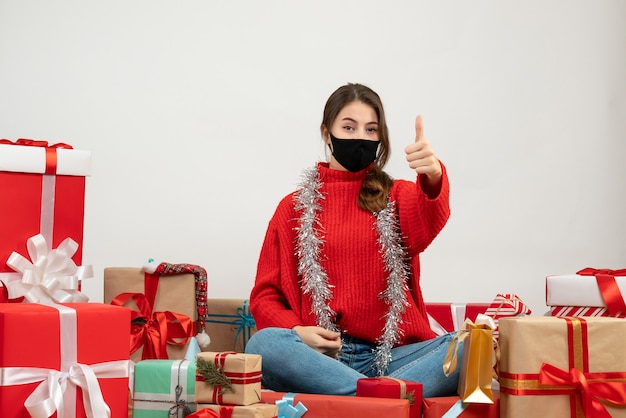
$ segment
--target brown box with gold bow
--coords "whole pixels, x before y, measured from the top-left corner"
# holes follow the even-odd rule
[[[555,418],[588,417],[626,417],[626,353],[623,342],[626,331],[626,320],[617,318],[605,318],[541,317],[507,317],[500,320],[500,341],[501,355],[499,371],[501,415],[510,418],[536,416]]]
[[[200,403],[235,405],[248,405],[260,402],[261,398],[261,355],[230,352],[200,352],[196,358],[196,373],[195,402]]]

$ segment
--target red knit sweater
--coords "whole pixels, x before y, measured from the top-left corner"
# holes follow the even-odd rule
[[[371,213],[358,207],[357,199],[366,170],[356,173],[329,169],[327,163],[318,163],[324,198],[319,201],[322,207],[319,217],[322,227],[323,246],[320,262],[327,275],[333,296],[330,306],[336,314],[335,322],[342,331],[352,336],[375,343],[382,331],[388,306],[379,296],[385,289],[387,275],[377,241],[375,219]],[[256,280],[250,296],[250,307],[258,328],[274,327],[291,328],[297,325],[316,325],[316,319],[311,307],[311,295],[303,295],[300,286],[301,277],[297,274],[298,260],[295,249],[299,213],[294,210],[294,192],[280,202],[269,224],[258,262]],[[417,183],[404,180],[395,180],[391,192],[391,199],[395,202],[401,230],[410,261],[410,290],[407,294],[408,305],[403,316],[403,344],[426,340],[435,337],[429,326],[419,283],[419,255],[433,240],[445,225],[449,216],[449,184],[444,165],[442,187],[437,197],[430,200]]]

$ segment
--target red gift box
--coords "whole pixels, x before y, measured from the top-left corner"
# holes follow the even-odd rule
[[[31,304],[0,304],[0,418],[27,418],[31,416],[24,403],[33,408],[35,413],[42,414],[50,409],[53,417],[74,418],[86,418],[85,405],[92,405],[93,416],[106,417],[105,409],[110,408],[112,418],[126,418],[128,414],[129,373],[130,365],[128,348],[130,332],[130,309],[97,303],[72,303],[53,305]],[[83,401],[86,395],[89,402]],[[57,398],[47,400],[48,396]]]
[[[424,398],[423,405],[423,418],[438,418],[443,417],[447,412],[453,413],[453,411],[458,412],[457,417],[464,418],[499,418],[499,393],[494,392],[494,404],[462,403],[459,396],[436,397],[428,398]]]
[[[478,314],[484,314],[490,305],[487,303],[470,303],[466,304],[450,303],[426,303],[426,308],[431,328],[437,335],[442,335],[446,333],[457,331],[463,328],[465,320],[469,319],[474,323]]]
[[[410,404],[410,418],[422,418],[422,402],[423,386],[421,383],[404,380],[388,377],[376,377],[374,378],[362,378],[357,381],[356,396],[372,397],[379,398],[404,399],[408,399]]]
[[[409,418],[409,402],[405,399],[371,398],[367,397],[327,395],[309,394],[292,394],[295,396],[293,400],[294,404],[302,403],[308,410],[304,415],[305,418],[354,418],[377,417]],[[283,399],[286,393],[282,392],[261,391],[261,402],[272,403]]]
[[[19,140],[14,143],[7,140],[0,140],[0,201],[3,211],[0,221],[0,279],[6,282],[20,276],[5,264],[12,251],[22,254],[27,254],[26,242],[28,238],[41,233],[48,243],[49,249],[58,247],[67,237],[73,239],[79,246],[72,259],[78,266],[82,262],[85,186],[85,176],[90,175],[91,165],[91,154],[87,151],[74,150],[66,144],[49,145],[44,141]]]

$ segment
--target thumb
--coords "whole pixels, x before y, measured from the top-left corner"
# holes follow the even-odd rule
[[[415,125],[415,134],[416,132],[415,138],[415,142],[419,141],[424,137],[423,132],[423,119],[421,115],[416,116]]]
[[[319,334],[323,337],[327,339],[332,340],[338,338],[341,334],[338,332],[329,330],[322,328],[320,333]]]

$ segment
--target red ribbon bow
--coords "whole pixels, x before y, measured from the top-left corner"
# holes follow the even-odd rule
[[[132,298],[140,312],[133,311],[131,315],[131,354],[143,346],[142,359],[168,359],[168,355],[166,350],[167,344],[184,345],[193,334],[193,323],[187,315],[179,314],[168,311],[162,312],[152,312],[153,308],[146,295],[139,293],[121,293],[112,300],[111,304],[122,306]],[[140,320],[144,324],[138,324],[136,320]],[[184,339],[179,342],[174,339]]]
[[[71,145],[64,143],[49,144],[46,140],[36,140],[21,138],[14,142],[7,139],[0,139],[0,144],[27,146],[45,147],[46,153],[46,165],[45,174],[56,174],[57,164],[57,155],[56,150],[60,148],[67,149],[74,149]]]
[[[220,418],[220,415],[216,412],[208,408],[203,408],[187,416],[187,418]]]
[[[615,378],[615,373],[596,373],[590,372],[586,373],[574,368],[568,372],[550,364],[543,363],[540,369],[540,374],[539,379],[541,384],[563,386],[569,387],[579,392],[581,396],[584,413],[586,417],[603,418],[611,418],[610,414],[599,400],[600,399],[615,405],[622,405],[626,404],[626,382],[610,381],[611,377]],[[623,381],[625,374],[621,373]]]
[[[626,276],[626,269],[613,270],[607,269],[597,269],[588,267],[577,272],[576,274],[586,276],[595,276],[601,295],[606,305],[609,314],[614,315],[620,312],[626,312],[626,303],[623,297],[615,279],[615,276]]]
[[[0,139],[0,144],[16,145],[25,146],[34,146],[59,149],[57,148],[70,149],[74,149],[71,145],[64,143],[49,144],[48,141],[42,140],[37,140],[22,138],[17,139],[19,140],[13,141],[6,139]]]

